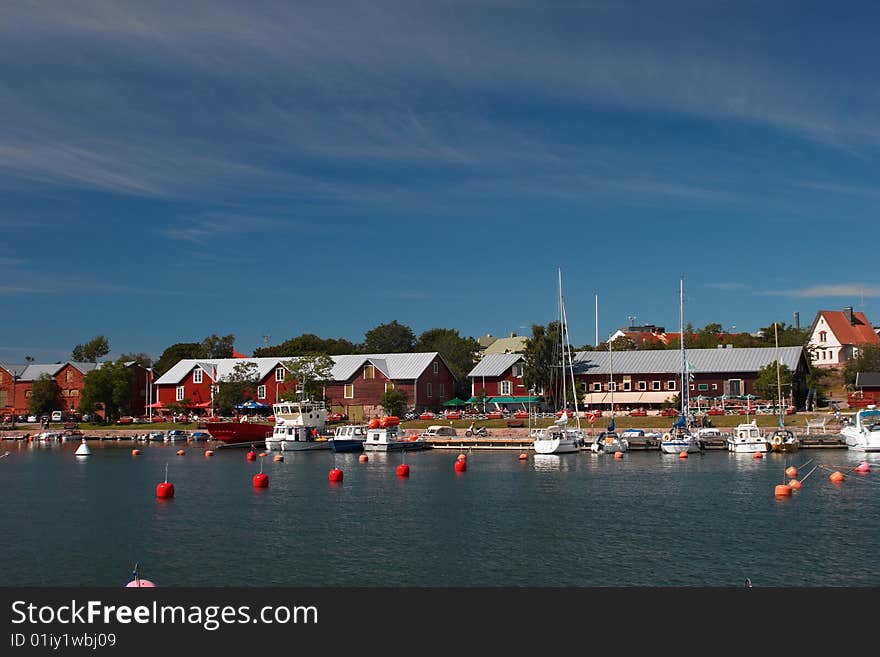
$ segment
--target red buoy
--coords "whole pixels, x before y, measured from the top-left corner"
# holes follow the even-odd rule
[[[829,478],[831,482],[838,483],[843,482],[845,478],[843,474],[838,471],[836,471],[830,475]]]
[[[268,475],[263,473],[259,473],[253,476],[253,484],[254,488],[267,488],[269,485],[269,480]]]
[[[789,486],[793,489],[795,490],[799,490],[802,486],[801,482],[799,480],[795,479],[791,479],[789,482]]]
[[[185,455],[185,452],[182,448],[175,453],[179,456],[181,456]]]
[[[689,458],[688,456],[688,452],[685,450],[684,450],[679,453],[679,458],[681,459],[685,459]]]
[[[624,457],[623,452],[618,452],[615,452],[614,457],[616,459],[623,459]]]
[[[369,461],[369,457],[365,454],[360,454],[358,461],[362,463],[367,462]]]
[[[853,470],[858,473],[866,473],[870,472],[870,467],[869,463],[865,462],[863,462]]]
[[[757,452],[755,453],[754,454],[753,459],[761,459],[763,458],[763,454],[761,452]]]
[[[255,461],[256,459],[256,453],[253,451],[249,451],[246,455],[246,460],[249,461]]]
[[[279,454],[275,454],[273,458],[273,461],[278,462],[282,462],[284,459],[283,455]]]
[[[526,453],[521,453],[518,458],[522,461],[523,460],[527,460],[528,456]]]
[[[455,461],[454,468],[455,472],[465,472],[467,469],[467,463],[465,459],[458,459]]]
[[[329,471],[329,481],[334,483],[343,481],[343,471],[337,468],[334,468]]]
[[[213,450],[207,449],[209,450],[205,450],[205,454],[204,452],[205,457],[209,457],[213,456],[214,453]]]
[[[464,453],[461,453],[457,456],[457,460],[464,460],[466,459],[466,455]]]
[[[410,477],[410,467],[406,464],[401,464],[397,466],[396,472],[398,477]]]
[[[157,498],[164,499],[174,498],[174,487],[172,483],[166,481],[158,484],[157,486],[156,493]]]
[[[790,496],[792,488],[788,485],[776,485],[774,494],[779,497]]]
[[[138,449],[133,449],[131,453],[133,455],[131,456],[136,456],[140,455],[140,450]]]
[[[792,466],[789,466],[785,471],[785,475],[789,477],[789,478],[793,478],[797,476],[798,475],[798,471],[796,467]]]

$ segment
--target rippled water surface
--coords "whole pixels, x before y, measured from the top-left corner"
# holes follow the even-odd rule
[[[91,442],[92,457],[76,459],[73,444],[45,448],[7,441],[0,445],[0,482],[5,497],[0,509],[4,556],[0,586],[116,586],[125,584],[136,561],[143,576],[165,586],[740,586],[748,577],[755,586],[880,586],[877,550],[880,538],[880,455],[868,455],[875,471],[867,475],[850,474],[842,485],[831,484],[827,471],[817,470],[792,498],[779,500],[772,494],[786,467],[812,460],[846,472],[867,457],[842,450],[809,450],[762,459],[714,450],[685,460],[655,452],[629,452],[622,461],[589,453],[558,456],[534,456],[519,462],[517,452],[472,452],[465,474],[452,470],[458,452],[437,450],[406,455],[369,453],[369,463],[358,463],[358,454],[336,455],[330,452],[286,454],[284,463],[263,462],[271,487],[256,491],[251,483],[261,464],[246,461],[243,450],[220,450],[206,459],[203,446],[186,448],[186,456],[174,455],[179,446],[139,446],[142,455],[133,458],[130,444]],[[170,502],[155,499],[155,485],[163,480],[166,462],[177,494]],[[335,466],[344,470],[344,483],[330,484],[327,472]],[[398,479],[395,467],[405,459],[412,476]]]

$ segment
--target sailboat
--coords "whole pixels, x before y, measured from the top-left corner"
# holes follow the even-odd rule
[[[679,454],[683,452],[693,453],[700,452],[702,448],[702,442],[694,434],[690,425],[689,394],[689,386],[685,348],[685,329],[683,317],[683,277],[680,282],[680,355],[681,359],[680,390],[681,414],[669,432],[664,434],[660,442],[660,448],[663,453],[672,454]]]
[[[778,330],[776,322],[774,322],[774,332],[776,351],[777,389],[779,412],[779,426],[772,434],[769,441],[771,447],[771,451],[780,452],[796,452],[798,449],[798,440],[793,431],[784,427],[784,411],[782,394],[781,389],[781,377],[779,357],[778,336]]]
[[[559,290],[559,306],[561,363],[562,405],[561,414],[550,427],[537,429],[533,433],[533,446],[536,454],[554,454],[577,453],[584,440],[584,435],[580,425],[569,335],[562,291],[561,268],[558,272]],[[570,377],[577,428],[568,428],[569,420],[567,398],[567,389]]]
[[[628,448],[628,439],[620,436],[615,432],[613,394],[616,387],[613,378],[613,355],[611,342],[609,339],[609,379],[611,418],[607,429],[599,434],[596,440],[591,446],[591,451],[598,453],[604,453],[625,452]]]

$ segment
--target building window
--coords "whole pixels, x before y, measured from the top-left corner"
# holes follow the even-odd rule
[[[265,399],[266,397],[266,385],[259,385],[257,389],[257,393],[258,399]]]
[[[435,361],[434,363],[433,361],[433,373],[437,374],[439,371],[439,363]]]
[[[275,373],[275,378],[276,382],[283,382],[285,378],[285,369],[282,367],[277,367]]]
[[[641,391],[646,391],[647,389],[647,382],[645,381],[639,381],[638,384],[638,390]]]
[[[180,386],[176,387],[176,401],[180,401],[184,399],[184,386]]]
[[[68,382],[72,382],[74,377],[73,371],[69,369],[66,373],[66,381]]]
[[[201,368],[196,368],[193,372],[193,384],[201,384],[203,381],[203,372]]]
[[[345,384],[344,389],[344,398],[349,399],[354,399],[354,388],[353,384]]]
[[[512,367],[512,376],[515,378],[522,378],[523,374],[523,364],[514,364]]]
[[[427,397],[430,398],[433,396],[432,391],[432,384],[433,383],[429,382],[426,385]]]
[[[585,393],[589,392],[588,391],[588,383],[586,382],[582,382],[581,385],[582,391]]]
[[[689,390],[692,391],[696,390],[695,389],[695,386],[692,382],[689,386]]]
[[[712,385],[712,389],[713,391],[717,391],[718,387],[718,384],[716,383],[714,383],[710,385]]]
[[[652,381],[652,390],[657,391],[661,390],[661,382],[659,381]]]
[[[629,381],[624,381],[623,384],[623,390],[626,391],[630,391],[631,389],[631,382]]]
[[[593,382],[592,386],[592,390],[598,392],[602,390],[602,384],[599,382]]]
[[[499,395],[504,396],[508,396],[512,394],[511,386],[511,382],[504,380],[499,383]]]
[[[384,391],[387,392],[394,389],[394,383],[392,382],[386,382],[384,387]]]
[[[366,379],[375,379],[375,367],[372,365],[367,365],[364,367],[364,371],[363,378]]]
[[[77,389],[72,389],[70,392],[70,396],[76,397],[79,396],[79,392],[81,392]]]
[[[667,390],[675,390],[676,388],[676,384],[675,380],[670,380],[668,381],[667,382]]]
[[[608,385],[608,390],[611,391],[616,391],[617,389],[617,382],[611,381]]]
[[[699,384],[698,385],[698,390],[701,391],[708,391],[710,385],[703,383]]]
[[[819,340],[824,343],[827,339],[827,332],[825,331],[820,331],[819,334]]]
[[[445,384],[440,382],[439,387],[439,397],[442,399],[445,395]]]
[[[30,398],[32,395],[32,390],[28,389],[29,390],[26,390],[25,396],[26,398]]]

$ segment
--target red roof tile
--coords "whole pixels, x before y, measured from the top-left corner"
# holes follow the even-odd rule
[[[851,325],[843,311],[820,310],[817,315],[816,322],[820,316],[824,316],[826,322],[836,338],[842,344],[856,345],[861,344],[880,344],[880,339],[863,312],[853,312],[854,325]]]

